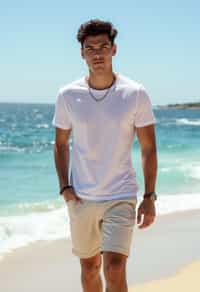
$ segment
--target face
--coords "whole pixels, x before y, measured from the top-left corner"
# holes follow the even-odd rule
[[[86,37],[84,41],[83,48],[81,48],[81,54],[82,56],[85,60],[88,66],[90,71],[95,72],[104,72],[110,69],[112,69],[112,58],[116,53],[116,45],[114,44],[112,45],[107,34],[99,34],[101,35],[94,36],[90,36]]]

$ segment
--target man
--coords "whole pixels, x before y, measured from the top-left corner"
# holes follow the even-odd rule
[[[148,95],[142,85],[112,70],[112,59],[117,50],[114,40],[118,32],[110,22],[105,22],[97,19],[88,21],[80,26],[77,36],[78,40],[81,44],[81,55],[86,62],[89,70],[89,74],[69,84],[60,90],[58,95],[53,123],[56,128],[55,145],[54,151],[55,155],[55,162],[60,185],[60,191],[67,204],[69,213],[73,252],[80,258],[82,287],[84,292],[102,292],[102,281],[100,275],[100,271],[102,259],[107,292],[127,292],[126,269],[126,263],[129,252],[134,224],[136,220],[137,187],[135,172],[132,166],[131,157],[131,149],[134,136],[136,131],[141,148],[145,187],[144,198],[138,209],[137,220],[140,228],[144,228],[152,224],[155,218],[155,186],[157,166],[155,134],[154,133],[154,117]],[[72,151],[69,150],[69,137],[72,132]],[[71,167],[71,172],[69,176],[69,160]]]

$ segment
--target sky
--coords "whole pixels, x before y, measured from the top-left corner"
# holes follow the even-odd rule
[[[147,91],[154,105],[173,103],[190,102],[200,101],[200,19],[199,15],[200,7],[200,1],[171,0],[165,1],[144,0],[116,1],[112,0],[90,1],[54,1],[48,0],[20,1],[4,1],[0,0],[0,102],[55,103],[56,98],[59,88],[72,81],[80,78],[88,72],[86,64],[80,55],[80,45],[76,39],[76,34],[80,24],[91,19],[96,18],[111,21],[118,30],[118,35],[116,39],[117,53],[113,60],[113,70],[143,84]]]

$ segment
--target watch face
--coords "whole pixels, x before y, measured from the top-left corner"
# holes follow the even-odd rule
[[[148,193],[144,194],[144,198],[148,198],[152,200],[153,201],[157,200],[157,196],[155,192],[151,192],[153,193]]]
[[[151,198],[153,201],[157,200],[157,196],[154,192],[152,195],[151,193]]]

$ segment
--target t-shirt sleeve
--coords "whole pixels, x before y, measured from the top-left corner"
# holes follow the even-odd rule
[[[63,129],[70,129],[72,128],[72,124],[70,120],[70,114],[69,112],[66,104],[62,93],[60,91],[57,96],[57,98],[55,108],[54,116],[52,121],[52,125],[55,127],[57,127]]]
[[[151,124],[155,124],[156,121],[155,118],[153,111],[151,102],[149,97],[144,87],[142,85],[138,92],[137,101],[137,107],[135,117],[135,127],[143,127]]]

